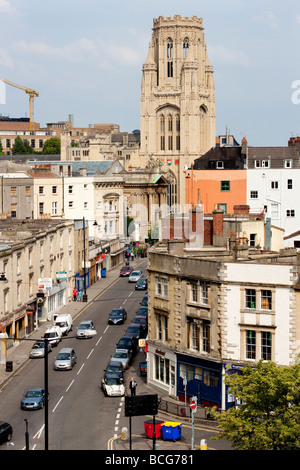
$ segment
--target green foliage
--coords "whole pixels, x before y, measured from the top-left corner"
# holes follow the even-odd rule
[[[0,138],[0,155],[4,155],[2,141]]]
[[[225,438],[230,441],[237,450],[300,450],[300,364],[289,367],[281,367],[272,362],[266,362],[261,361],[253,368],[249,366],[242,369],[242,375],[234,374],[226,377],[225,382],[230,388],[230,392],[237,399],[241,400],[242,405],[230,409],[220,415],[215,414],[221,431],[217,438]]]
[[[20,137],[21,136],[17,136],[12,147],[12,154],[15,155],[26,155],[33,154],[35,153],[32,147],[30,146],[28,141],[26,140],[23,141]]]
[[[126,221],[126,234],[129,238],[135,230],[135,226],[134,219],[131,217],[127,216]]]
[[[53,137],[45,141],[43,148],[42,154],[46,154],[48,155],[52,154],[53,155],[59,155],[61,151],[61,143],[60,139],[56,137]]]

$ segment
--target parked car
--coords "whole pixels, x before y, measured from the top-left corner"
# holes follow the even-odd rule
[[[142,278],[138,279],[135,286],[135,290],[146,290],[148,286],[148,283],[147,278]]]
[[[133,319],[132,323],[135,324],[139,324],[142,328],[142,335],[145,336],[146,336],[148,328],[148,321],[146,316],[142,315],[141,316],[137,316]]]
[[[127,313],[124,308],[113,308],[109,315],[108,322],[110,324],[117,324],[124,323],[127,317]]]
[[[45,390],[41,388],[36,388],[34,389],[30,389],[26,391],[21,401],[21,409],[26,410],[31,410],[42,409],[45,403]]]
[[[13,431],[12,426],[8,423],[4,421],[0,421],[0,444],[2,444],[11,440],[12,439]]]
[[[89,320],[87,320],[81,322],[77,329],[76,337],[79,338],[90,338],[98,333],[97,332],[96,330],[93,322]]]
[[[112,359],[107,365],[105,370],[103,371],[107,374],[115,374],[122,378],[123,378],[124,374],[124,367],[121,361],[115,360]]]
[[[111,358],[113,361],[117,361],[121,362],[125,370],[126,369],[129,367],[131,360],[132,356],[128,349],[116,349],[116,350],[112,356]]]
[[[71,370],[77,361],[77,356],[73,348],[64,348],[59,351],[59,352],[55,359],[54,366],[54,370]]]
[[[48,328],[47,328],[43,336],[43,338],[48,339],[51,345],[57,346],[60,341],[61,341],[62,337],[62,332],[59,326],[52,326]]]
[[[123,266],[120,270],[120,277],[122,277],[129,276],[133,270],[133,267],[129,266]]]
[[[141,325],[137,324],[131,323],[128,327],[125,334],[127,335],[125,336],[130,336],[136,338],[137,340],[143,336],[142,328]]]
[[[137,282],[137,280],[141,278],[143,274],[142,271],[138,270],[134,270],[136,271],[132,271],[130,275],[129,274],[128,282],[133,283]]]
[[[138,346],[138,342],[136,338],[135,337],[127,336],[122,336],[116,346],[116,349],[128,349],[131,355],[133,355],[137,352]]]
[[[31,358],[40,358],[45,356],[45,341],[36,341],[33,345],[30,351],[29,356]],[[52,348],[50,343],[48,341],[48,353],[52,351]]]
[[[148,293],[145,293],[145,294],[142,300],[141,305],[142,306],[147,306],[148,308]]]
[[[144,316],[148,317],[148,308],[149,307],[141,306],[136,313],[136,316]]]
[[[101,387],[103,391],[106,396],[124,396],[125,392],[125,388],[124,383],[122,378],[121,378],[116,374],[106,374],[103,378],[101,382]]]

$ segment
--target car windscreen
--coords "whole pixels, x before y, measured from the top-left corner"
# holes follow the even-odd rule
[[[69,360],[71,355],[69,354],[71,353],[60,353],[57,355],[57,359],[60,360]]]

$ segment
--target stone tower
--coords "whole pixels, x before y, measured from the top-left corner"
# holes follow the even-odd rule
[[[184,210],[185,196],[184,170],[191,165],[193,161],[215,146],[215,101],[214,92],[213,69],[208,59],[202,19],[195,16],[187,17],[177,15],[173,17],[160,17],[153,20],[153,30],[147,58],[143,66],[141,90],[141,140],[140,155],[142,160],[141,164],[145,166],[149,158],[156,160],[172,181],[169,200],[171,206],[179,204],[181,210]]]

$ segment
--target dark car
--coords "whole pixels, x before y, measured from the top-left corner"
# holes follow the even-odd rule
[[[125,334],[127,335],[125,336],[130,336],[136,338],[138,341],[138,339],[143,337],[143,331],[141,325],[137,324],[131,323],[127,329]]]
[[[9,423],[2,421],[0,421],[0,444],[10,441],[12,438],[13,431],[12,427]]]
[[[148,307],[142,306],[138,309],[138,310],[136,314],[136,316],[140,316],[142,315],[148,317]]]
[[[124,323],[127,317],[127,313],[124,308],[114,308],[109,315],[108,323],[111,324],[120,324]]]
[[[138,347],[138,342],[136,338],[132,336],[124,335],[126,336],[122,336],[116,346],[116,349],[128,349],[133,356],[137,351]]]
[[[133,267],[129,266],[123,266],[120,270],[120,277],[122,277],[129,276],[133,270]]]
[[[148,293],[146,293],[143,298],[141,304],[143,306],[148,306]]]
[[[146,290],[148,285],[148,282],[146,278],[142,278],[138,279],[135,285],[135,290]]]
[[[105,370],[104,370],[106,374],[116,374],[120,377],[123,378],[124,374],[124,368],[122,363],[120,362],[114,361],[110,361],[107,365]]]
[[[135,324],[137,324],[141,326],[142,328],[142,335],[145,336],[146,336],[148,328],[148,321],[146,316],[137,316],[133,319],[132,323]]]

